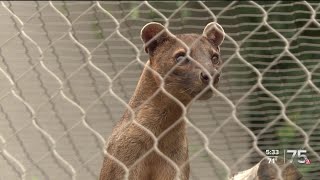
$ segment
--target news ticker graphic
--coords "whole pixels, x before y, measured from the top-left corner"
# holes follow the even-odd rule
[[[312,163],[311,162],[308,158],[307,155],[307,150],[299,149],[298,150],[292,149],[287,149],[282,152],[284,152],[283,155],[284,163],[286,162],[286,158],[290,158],[289,162],[290,161],[292,163],[296,162],[300,164],[304,164],[308,165]],[[269,161],[267,162],[271,163],[275,163],[277,160],[280,154],[280,150],[276,149],[267,149],[265,152],[267,156]]]

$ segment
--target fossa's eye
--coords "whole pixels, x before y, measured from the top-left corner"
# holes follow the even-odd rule
[[[219,65],[220,63],[219,55],[215,54],[214,54],[211,59],[213,64],[215,65]]]
[[[175,57],[175,61],[178,63],[185,63],[189,62],[188,58],[187,58],[185,53],[184,52],[180,52],[176,54]]]

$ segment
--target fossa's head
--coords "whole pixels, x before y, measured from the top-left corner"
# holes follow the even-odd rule
[[[202,101],[211,97],[213,93],[209,85],[211,82],[216,88],[219,81],[220,75],[219,68],[221,64],[220,53],[220,46],[224,39],[225,35],[223,28],[218,24],[213,22],[206,25],[202,34],[186,34],[172,35],[163,25],[153,22],[145,25],[141,31],[141,37],[144,43],[145,50],[149,55],[150,67],[155,71],[159,73],[162,78],[164,78],[164,88],[174,96],[181,100],[190,100],[196,97]],[[158,76],[154,75],[156,82],[160,87],[161,81]]]

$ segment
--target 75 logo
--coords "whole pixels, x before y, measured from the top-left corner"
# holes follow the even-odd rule
[[[305,150],[288,150],[290,149],[286,150],[287,155],[288,154],[292,154],[292,156],[290,161],[292,164],[294,159],[297,155],[298,160],[296,161],[301,164],[311,164],[311,161],[308,159],[306,153],[308,152]]]

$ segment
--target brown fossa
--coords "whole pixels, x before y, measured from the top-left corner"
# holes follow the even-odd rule
[[[112,134],[109,138],[107,148],[107,153],[123,163],[129,170],[127,176],[129,180],[172,180],[177,177],[183,180],[189,179],[188,147],[188,143],[186,131],[186,123],[182,116],[183,109],[189,106],[193,99],[205,100],[210,98],[213,92],[209,85],[210,84],[216,87],[220,77],[220,72],[219,68],[221,64],[220,53],[220,46],[223,41],[225,36],[223,28],[219,24],[212,22],[205,27],[202,34],[183,34],[173,35],[162,25],[158,23],[152,22],[145,25],[141,31],[141,37],[145,46],[145,50],[149,55],[149,59],[142,73],[135,91],[129,103],[129,105],[132,111],[127,110],[121,119],[114,128]],[[111,158],[105,155],[100,175],[100,180],[116,180],[125,179],[126,175],[124,168]],[[155,151],[154,146],[155,142],[150,135],[144,129],[133,123],[133,116],[135,121],[146,128],[157,137],[157,146],[160,151],[174,162],[180,170],[179,175],[173,165],[169,162],[160,154]],[[162,83],[166,93],[160,88]],[[130,113],[134,111],[134,116]]]

